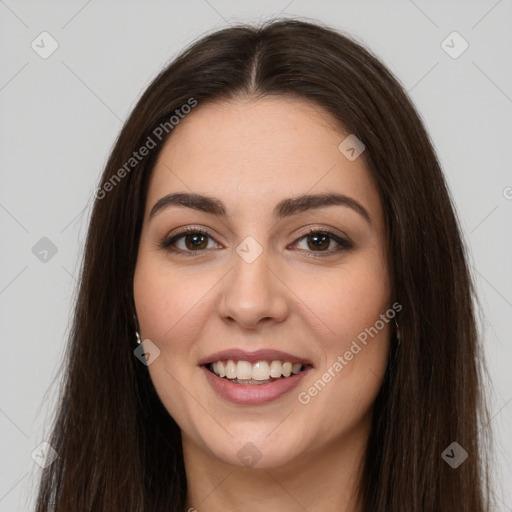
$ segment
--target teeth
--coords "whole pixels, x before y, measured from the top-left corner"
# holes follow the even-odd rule
[[[244,380],[251,379],[252,377],[252,366],[249,362],[245,361],[238,361],[236,375],[237,379]]]
[[[279,361],[272,361],[272,362],[270,366],[270,376],[273,378],[277,378],[281,377],[282,371],[282,363]]]
[[[219,361],[212,363],[211,368],[216,375],[232,380],[257,381],[266,381],[272,378],[288,377],[299,373],[303,367],[303,363],[282,362],[278,360],[274,360],[270,362],[264,361],[260,361],[253,364],[247,361],[237,361],[229,360],[225,362]]]
[[[299,373],[302,367],[302,364],[300,363],[294,363],[292,366],[291,374],[295,374]]]
[[[219,362],[213,363],[213,369],[214,373],[215,373],[221,377],[225,377],[226,375],[225,369],[224,365],[222,361],[217,361]]]
[[[225,373],[226,378],[231,379],[236,379],[237,377],[237,367],[233,361],[229,360],[227,363],[225,367]]]
[[[265,360],[260,362],[258,362],[252,366],[252,379],[260,381],[261,380],[268,380],[270,373],[270,369],[268,364]]]
[[[292,363],[290,362],[285,362],[282,366],[282,370],[283,374],[285,377],[289,377],[291,375],[292,367]]]

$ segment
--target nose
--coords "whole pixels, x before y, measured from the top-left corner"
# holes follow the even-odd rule
[[[269,267],[265,250],[256,260],[250,263],[246,261],[237,254],[233,255],[234,267],[223,282],[222,289],[222,298],[219,304],[219,315],[226,321],[235,322],[245,329],[255,329],[263,323],[280,323],[286,318],[289,312],[291,293],[289,289],[278,276],[278,273]]]

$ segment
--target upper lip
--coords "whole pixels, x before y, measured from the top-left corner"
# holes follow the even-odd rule
[[[241,349],[233,348],[216,352],[201,359],[198,364],[203,365],[223,360],[246,361],[253,363],[261,361],[269,361],[278,360],[283,362],[300,363],[313,365],[309,359],[293,355],[282,351],[270,349],[262,349],[251,352],[247,352]]]

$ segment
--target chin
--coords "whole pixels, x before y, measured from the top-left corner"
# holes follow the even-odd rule
[[[289,464],[303,453],[303,441],[293,442],[289,432],[283,431],[280,435],[268,436],[274,426],[270,429],[266,428],[264,432],[259,433],[252,430],[251,435],[247,436],[247,429],[244,434],[217,440],[207,440],[206,445],[214,457],[232,466],[259,469],[277,468]]]

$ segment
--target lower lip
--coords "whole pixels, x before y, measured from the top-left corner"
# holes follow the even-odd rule
[[[215,391],[223,398],[237,404],[257,405],[272,401],[280,397],[295,388],[301,380],[309,371],[312,367],[308,367],[300,373],[265,384],[236,384],[229,381],[228,379],[222,378],[213,373],[205,366],[200,367],[205,372],[207,380]]]

